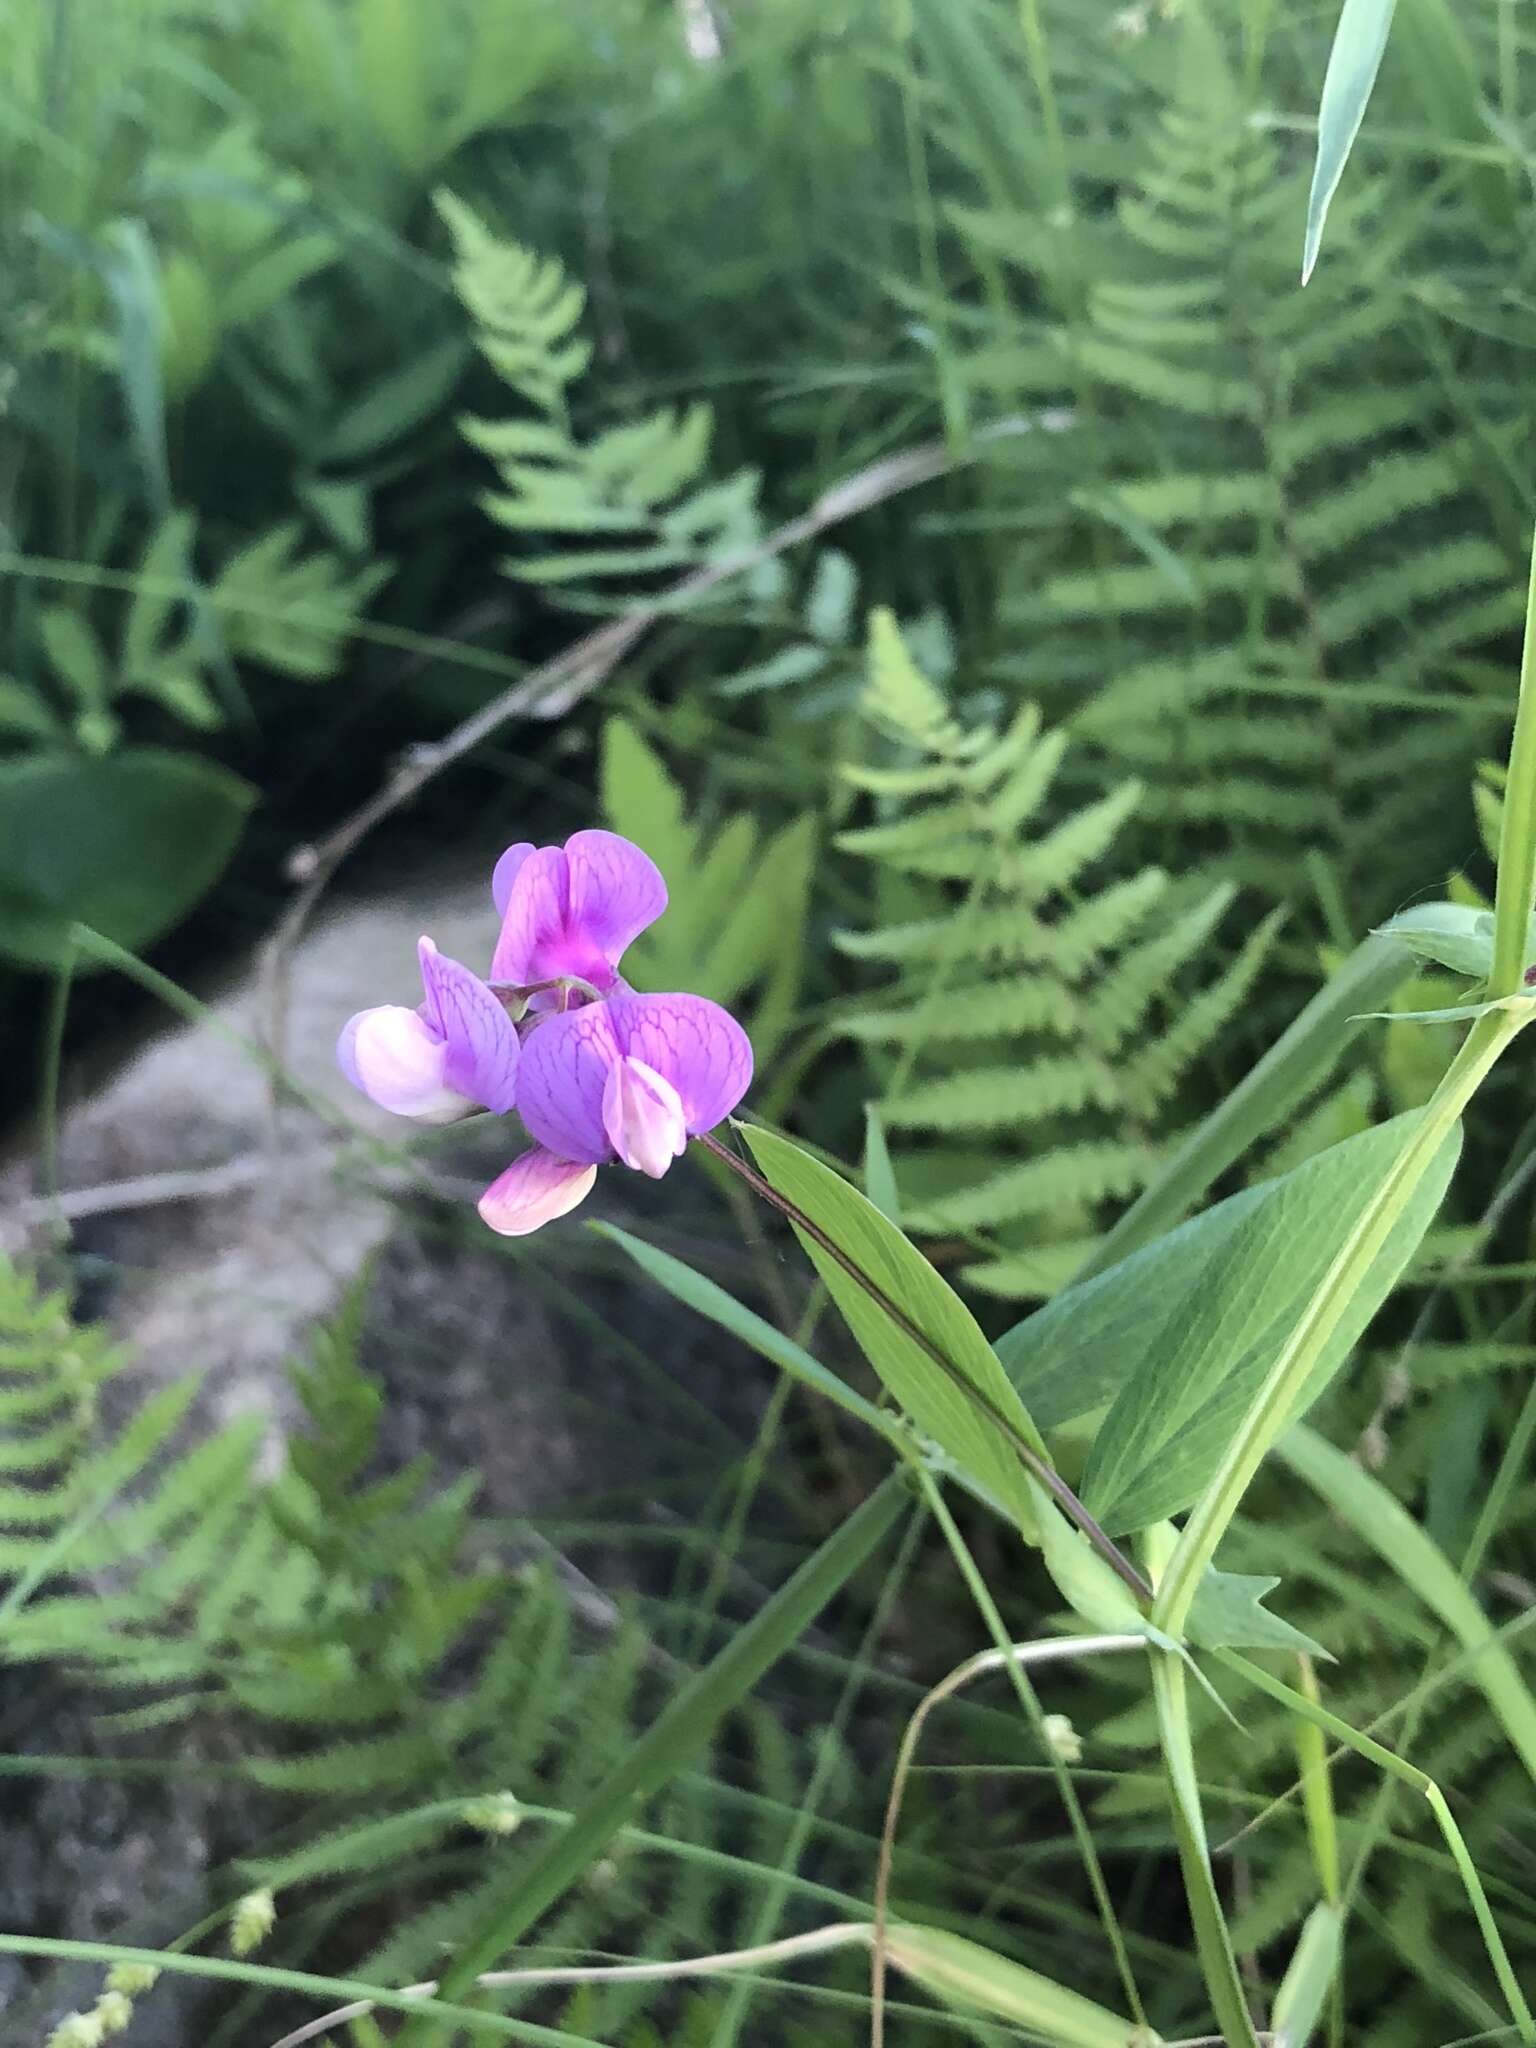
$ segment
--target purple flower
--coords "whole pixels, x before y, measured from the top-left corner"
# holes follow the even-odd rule
[[[752,1052],[744,1029],[723,1008],[699,996],[619,994],[537,1023],[524,1047],[517,1089],[518,1111],[538,1147],[509,1166],[482,1198],[478,1209],[487,1225],[505,1235],[523,1235],[573,1208],[590,1191],[598,1164],[617,1161],[659,1179],[691,1138],[710,1130],[736,1107],[752,1078]]]
[[[339,1064],[349,1080],[380,1106],[395,1113],[431,1123],[448,1123],[481,1107],[503,1114],[514,1106],[520,1051],[517,1030],[503,1005],[488,985],[459,963],[441,954],[430,938],[423,936],[417,945],[425,999],[415,1010],[394,1004],[375,1007],[353,1015],[341,1033],[337,1049]]]
[[[503,922],[491,967],[491,981],[523,988],[567,978],[581,980],[601,996],[620,985],[616,966],[630,942],[660,916],[668,904],[666,886],[657,867],[642,850],[621,836],[598,829],[574,833],[562,847],[515,844],[500,857],[493,875],[492,892]]]

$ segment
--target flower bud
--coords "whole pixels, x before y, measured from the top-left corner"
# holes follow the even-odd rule
[[[1048,1751],[1060,1762],[1070,1765],[1080,1762],[1083,1751],[1082,1740],[1069,1717],[1058,1712],[1043,1716],[1042,1732]]]
[[[231,1922],[230,1949],[237,1956],[245,1956],[257,1949],[271,1932],[276,1918],[275,1897],[270,1887],[262,1887],[246,1894],[236,1904]]]

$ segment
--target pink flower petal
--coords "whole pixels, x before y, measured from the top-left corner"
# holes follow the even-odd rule
[[[492,882],[493,901],[498,915],[504,916],[515,878],[526,860],[536,850],[532,842],[519,842],[509,847],[498,860],[493,871]]]
[[[472,1111],[477,1104],[447,1079],[448,1049],[430,1023],[415,1010],[388,1004],[359,1013],[345,1025],[338,1044],[338,1060],[346,1076],[375,1103],[392,1113],[434,1123],[452,1122]]]
[[[504,1236],[525,1235],[572,1210],[588,1195],[596,1177],[596,1166],[569,1163],[538,1147],[521,1156],[488,1188],[478,1204],[480,1216],[490,1228]]]
[[[659,1180],[687,1144],[686,1122],[680,1095],[668,1080],[633,1055],[625,1055],[609,1066],[603,1098],[603,1125],[618,1157],[625,1165]]]
[[[537,1024],[524,1045],[518,1087],[518,1109],[534,1139],[563,1158],[596,1164],[618,1156],[605,1110],[612,1070],[629,1054],[677,1092],[687,1134],[695,1135],[712,1128],[737,1105],[751,1081],[751,1045],[741,1026],[723,1008],[699,996],[677,995],[616,996]]]
[[[440,953],[429,937],[421,937],[418,950],[425,997],[423,1013],[446,1044],[445,1078],[450,1086],[494,1113],[507,1113],[514,1105],[520,1044],[514,1024],[490,988],[460,963]]]
[[[608,1073],[620,1056],[610,1020],[611,1002],[602,1001],[537,1023],[522,1047],[517,1109],[534,1140],[565,1160],[596,1164],[616,1156],[603,1122],[603,1102]]]
[[[508,874],[503,925],[492,962],[491,979],[523,986],[563,976],[577,977],[604,991],[613,986],[617,964],[630,942],[662,913],[668,901],[664,881],[652,861],[638,848],[616,834],[595,830],[573,834],[564,848],[510,849],[498,865],[498,881]]]
[[[566,842],[571,918],[589,935],[611,967],[616,967],[628,945],[664,913],[669,899],[665,882],[654,862],[639,847],[619,835],[597,829],[578,832]]]
[[[745,1030],[724,1008],[705,998],[688,994],[616,996],[606,1004],[616,1045],[669,1080],[681,1098],[688,1134],[693,1137],[714,1128],[737,1106],[750,1084],[753,1072],[752,1049]]]

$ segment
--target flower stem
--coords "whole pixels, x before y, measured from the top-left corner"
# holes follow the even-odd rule
[[[838,1264],[896,1326],[971,1400],[1003,1431],[1018,1458],[1145,1608],[1151,1602],[1152,1590],[1146,1579],[1111,1539],[1057,1471],[1034,1450],[1013,1424],[881,1287],[828,1233],[741,1157],[707,1132],[698,1141]]]

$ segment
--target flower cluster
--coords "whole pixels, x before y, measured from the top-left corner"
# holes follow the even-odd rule
[[[499,1114],[516,1109],[536,1144],[493,1182],[478,1205],[485,1223],[504,1235],[523,1235],[572,1210],[592,1188],[598,1164],[616,1161],[658,1179],[693,1138],[716,1126],[740,1102],[753,1074],[751,1047],[742,1027],[716,1003],[690,994],[636,994],[617,972],[625,949],[666,909],[667,889],[653,861],[631,842],[602,830],[575,833],[563,846],[513,845],[496,864],[491,889],[502,923],[486,981],[421,938],[418,949],[424,996],[416,1009],[386,1004],[354,1015],[341,1032],[337,1057],[348,1079],[381,1107],[419,1120],[445,1123],[483,1108]]]

